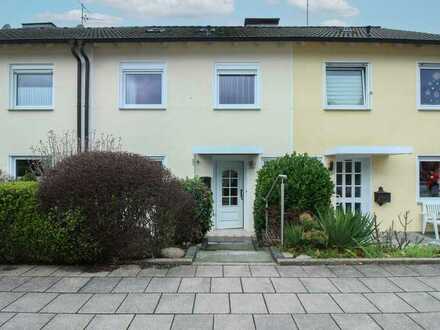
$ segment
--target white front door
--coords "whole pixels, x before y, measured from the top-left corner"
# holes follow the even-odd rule
[[[370,162],[368,158],[338,158],[336,162],[336,207],[340,207],[346,211],[361,212],[365,214],[370,212],[370,168]]]
[[[217,183],[216,206],[216,227],[219,229],[228,229],[243,228],[243,199],[244,195],[243,186],[243,162],[235,161],[219,161],[217,165],[217,174],[216,178]]]

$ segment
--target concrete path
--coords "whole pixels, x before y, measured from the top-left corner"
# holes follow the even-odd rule
[[[114,269],[89,270],[73,267],[39,266],[0,266],[0,329],[155,329],[219,329],[256,330],[311,329],[440,329],[440,265],[388,266],[281,266],[261,265],[206,265],[182,266],[174,268],[141,268],[129,265]]]

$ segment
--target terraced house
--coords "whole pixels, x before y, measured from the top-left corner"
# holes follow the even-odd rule
[[[420,230],[422,202],[439,201],[440,139],[440,35],[392,30],[379,27],[281,27],[276,19],[247,19],[243,27],[177,27],[59,28],[50,23],[25,25],[18,29],[4,28],[0,30],[0,121],[1,125],[0,168],[14,177],[22,176],[31,159],[39,158],[29,150],[52,129],[58,132],[74,130],[84,142],[93,131],[108,133],[121,137],[125,149],[159,161],[180,177],[199,175],[210,185],[215,194],[215,229],[244,229],[248,234],[253,232],[252,210],[256,173],[265,161],[295,151],[319,157],[332,172],[335,183],[335,203],[347,209],[376,213],[385,229],[402,211],[409,210],[415,219],[410,230]]]

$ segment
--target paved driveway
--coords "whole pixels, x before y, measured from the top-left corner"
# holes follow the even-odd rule
[[[182,266],[170,269],[150,268],[141,269],[137,266],[130,265],[111,270],[89,271],[71,267],[39,266],[0,266],[0,329],[128,329],[265,329],[400,329],[440,329],[440,265],[386,266],[365,265],[361,266],[303,266],[246,265]]]

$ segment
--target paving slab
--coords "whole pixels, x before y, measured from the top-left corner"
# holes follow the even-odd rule
[[[14,289],[14,291],[21,292],[44,292],[58,281],[59,281],[59,277],[33,277],[21,285]]]
[[[376,277],[372,277],[370,278],[361,278],[360,280],[373,292],[399,292],[403,291],[403,290],[387,278]]]
[[[254,322],[252,315],[234,315],[228,314],[230,315],[219,314],[221,315],[214,315],[214,330],[255,330]]]
[[[394,293],[368,293],[364,294],[366,298],[376,306],[381,312],[388,313],[403,313],[414,312],[415,310],[402,299]]]
[[[331,294],[331,296],[342,309],[346,313],[379,313],[379,310],[361,294],[349,293],[345,293],[343,294]]]
[[[9,320],[16,314],[14,313],[0,313],[0,327]]]
[[[132,321],[129,328],[131,330],[170,330],[173,321],[174,315],[136,315]]]
[[[46,313],[75,313],[93,296],[90,294],[61,294],[58,296],[47,305],[43,308],[41,312]]]
[[[344,278],[351,277],[360,277],[364,276],[363,274],[354,267],[350,265],[330,265],[329,264],[328,269],[338,277],[346,277]]]
[[[295,294],[280,294],[264,294],[265,301],[267,306],[267,308],[270,314],[280,314],[301,313],[305,313],[304,309],[301,304],[298,298]]]
[[[3,309],[3,311],[8,312],[25,312],[30,313],[39,311],[43,308],[55,298],[56,298],[57,294],[53,293],[27,293],[15,301]]]
[[[28,265],[0,265],[0,276],[16,276],[21,275],[26,272],[35,267],[36,266]]]
[[[50,266],[38,266],[34,267],[26,272],[21,275],[23,276],[49,276],[59,269],[59,266],[52,266],[48,265]]]
[[[304,286],[300,281],[298,278],[272,278],[272,283],[277,293],[303,293],[307,292],[306,288]]]
[[[254,319],[257,330],[292,330],[297,328],[291,316],[289,315],[254,315]]]
[[[317,265],[315,266],[303,266],[303,269],[306,275],[304,276],[313,277],[328,277],[326,278],[332,277],[336,277],[336,276],[327,266],[321,265]]]
[[[332,316],[336,322],[342,330],[354,330],[352,329],[361,330],[380,330],[381,328],[370,316],[363,314],[336,314]]]
[[[388,279],[392,281],[392,282],[405,291],[410,292],[411,292],[433,291],[431,290],[433,289],[426,284],[421,281],[420,281],[415,277],[393,277]]]
[[[168,271],[168,268],[150,267],[148,268],[144,268],[136,275],[139,277],[164,277]]]
[[[224,276],[227,277],[249,277],[251,276],[250,269],[248,265],[224,265]]]
[[[0,292],[0,310],[1,310],[8,305],[15,301],[19,298],[24,295],[24,293],[12,292]]]
[[[199,263],[272,263],[273,259],[269,252],[263,250],[255,251],[209,251],[199,250],[196,256],[195,261]]]
[[[194,277],[195,275],[196,270],[196,266],[190,265],[184,265],[180,266],[177,266],[169,269],[166,275],[168,277]]]
[[[116,286],[121,280],[121,278],[92,278],[89,282],[80,289],[80,292],[89,293],[110,293]]]
[[[440,301],[436,299],[428,293],[424,292],[409,292],[405,293],[399,293],[398,295],[410,305],[420,312],[440,312]]]
[[[419,274],[412,269],[407,266],[403,265],[383,265],[382,268],[393,276],[418,276]]]
[[[145,291],[145,292],[168,293],[174,293],[178,290],[181,280],[180,278],[153,278],[150,282]]]
[[[61,266],[51,275],[53,276],[64,277],[81,276],[83,272],[83,269],[79,266]]]
[[[409,268],[418,274],[422,276],[440,276],[440,268],[435,266],[436,265],[408,265]]]
[[[186,330],[190,329],[195,330],[213,330],[213,315],[176,315],[173,323],[172,330]]]
[[[339,328],[329,314],[324,314],[294,314],[293,317],[297,325],[300,330],[339,330]]]
[[[298,297],[300,300],[307,313],[341,313],[342,311],[332,298],[327,294],[298,294]]]
[[[303,277],[307,276],[306,272],[304,271],[303,267],[299,266],[277,266],[278,273],[279,273],[281,277]]]
[[[246,293],[266,293],[275,292],[274,288],[270,279],[271,278],[242,278],[242,283],[243,291]]]
[[[262,294],[230,294],[231,312],[233,314],[266,314],[268,313],[264,299]]]
[[[422,330],[422,328],[405,314],[372,314],[370,315],[384,330]]]
[[[199,266],[197,267],[196,276],[199,277],[222,277],[223,275],[223,266],[219,265],[220,266]]]
[[[356,265],[358,266],[354,266],[357,270],[361,272],[364,276],[369,277],[387,277],[392,275],[381,266],[379,265]]]
[[[194,310],[194,314],[225,314],[230,313],[229,296],[228,294],[223,294],[219,293],[213,294],[205,294],[201,293],[196,295]]]
[[[229,277],[231,278],[212,278],[211,283],[211,292],[216,293],[242,293],[241,279],[239,278],[235,278]]]
[[[436,276],[434,277],[418,277],[416,278],[430,287],[438,291],[440,291],[440,277]]]
[[[112,292],[121,293],[139,293],[144,292],[148,285],[151,279],[146,277],[142,278],[135,278],[129,277],[127,278],[122,278],[122,279],[113,290]]]
[[[22,313],[17,314],[11,319],[4,324],[1,328],[3,330],[15,330],[19,329],[34,330],[38,330],[44,327],[54,316],[54,314],[40,314]]]
[[[125,299],[119,307],[116,313],[131,313],[138,314],[136,313],[150,314],[154,313],[156,307],[160,298],[160,294],[156,293],[150,294],[134,293],[130,293]]]
[[[342,278],[331,278],[330,280],[337,288],[339,290],[344,293],[356,293],[371,292],[371,290],[366,286],[357,278],[344,278],[340,277]]]
[[[86,329],[94,329],[98,330],[109,329],[127,329],[130,323],[134,316],[132,315],[96,315],[89,324]]]
[[[25,277],[11,276],[6,276],[1,278],[0,279],[0,291],[10,291],[18,287],[30,279]]]
[[[61,329],[66,330],[81,330],[86,327],[93,317],[93,315],[79,314],[57,314],[44,328],[44,330],[57,330]]]
[[[48,292],[69,293],[73,293],[78,292],[81,288],[85,286],[86,284],[90,279],[91,278],[83,277],[66,277],[62,278],[57,282],[45,291]]]
[[[155,312],[159,314],[192,314],[193,308],[195,298],[195,294],[163,294],[161,297],[158,305]]]
[[[329,279],[325,278],[301,278],[300,280],[307,290],[308,292],[313,293],[322,293],[339,292],[339,290],[331,283]]]
[[[91,313],[95,314],[106,313],[115,313],[118,308],[126,297],[126,294],[118,294],[114,293],[112,294],[95,294],[83,305],[79,311],[79,313]]]
[[[278,277],[280,276],[275,266],[265,265],[251,265],[250,267],[251,275],[254,277]]]
[[[117,268],[108,274],[109,277],[136,277],[139,272],[141,271],[141,267],[137,265],[122,265]]]
[[[183,278],[182,280],[178,291],[184,293],[208,293],[210,292],[211,280],[210,278]]]
[[[440,319],[440,313],[436,312],[437,313],[424,313],[412,314],[408,314],[409,317],[426,330],[437,330],[439,329]]]

